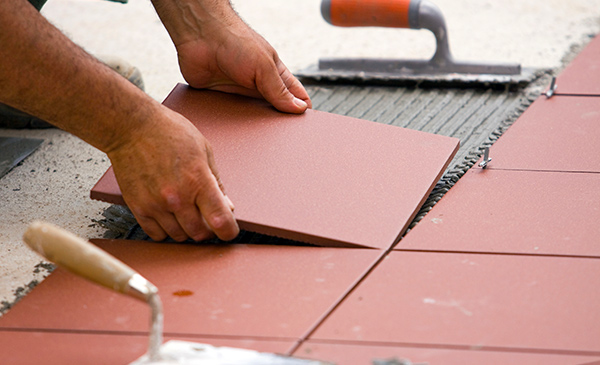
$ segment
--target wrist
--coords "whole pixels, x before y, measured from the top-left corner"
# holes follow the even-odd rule
[[[241,20],[230,4],[229,0],[152,0],[154,6],[160,18],[163,23],[176,47],[187,42],[211,38],[216,30],[231,26]]]
[[[170,131],[166,130],[162,131],[161,128],[168,128],[170,121],[165,112],[166,107],[148,97],[148,99],[140,100],[136,107],[131,109],[122,109],[109,116],[111,120],[106,123],[110,129],[98,134],[111,136],[103,140],[101,145],[96,146],[110,157],[134,146],[138,143],[143,143],[149,136],[157,134],[166,137]]]

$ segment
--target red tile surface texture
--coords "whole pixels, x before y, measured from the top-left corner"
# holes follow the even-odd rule
[[[97,365],[127,365],[146,353],[148,345],[148,337],[141,335],[112,334],[92,333],[70,333],[26,331],[22,332],[10,331],[0,331],[0,358],[3,364],[19,365],[32,364],[59,365],[74,364]],[[278,341],[265,341],[246,339],[235,340],[227,339],[195,338],[191,337],[177,338],[166,337],[165,341],[172,339],[202,343],[208,343],[215,346],[223,346],[250,349],[258,351],[284,354],[293,344],[292,342]]]
[[[472,252],[571,255],[600,257],[600,225],[595,223],[600,221],[600,174],[560,173],[471,169],[424,218],[421,222],[396,245],[395,249]]]
[[[189,118],[212,144],[220,174],[229,195],[236,207],[236,216],[242,229],[328,246],[361,246],[377,248],[388,248],[406,227],[437,181],[459,146],[457,139],[311,110],[302,115],[290,115],[277,112],[264,101],[209,91],[194,90],[179,84],[163,103]],[[114,176],[110,170],[92,191],[92,198],[119,204],[124,204]]]
[[[371,273],[313,334],[310,339],[317,341],[329,340],[359,341],[388,344],[454,346],[466,349],[538,351],[566,352],[600,356],[600,312],[597,304],[600,297],[596,278],[600,277],[600,261],[595,259],[583,259],[556,257],[400,252],[394,251]]]
[[[491,162],[488,168],[569,171],[600,172],[600,144],[597,139],[600,134],[600,97],[572,97],[562,96],[548,99],[544,97],[537,99],[495,144],[490,149]]]
[[[557,87],[556,91],[557,95],[566,94],[593,95],[600,96],[600,37],[597,37],[590,42],[565,69],[557,78]]]
[[[381,251],[333,248],[245,245],[209,246],[158,243],[119,240],[111,241],[98,240],[94,242],[144,275],[159,288],[165,312],[165,333],[170,334],[205,336],[232,336],[297,340],[317,322],[376,261]],[[92,331],[148,332],[150,311],[145,304],[90,283],[63,270],[58,269],[0,319],[0,328],[48,329]]]
[[[581,365],[600,359],[598,356],[594,357],[577,355],[565,355],[530,353],[502,352],[492,351],[461,350],[438,348],[398,347],[392,346],[380,346],[356,343],[348,344],[317,343],[313,341],[307,341],[293,354],[296,356],[332,362],[339,365],[362,364],[372,364],[374,359],[399,359],[409,360],[411,364],[444,365],[498,365],[517,364],[540,365]]]

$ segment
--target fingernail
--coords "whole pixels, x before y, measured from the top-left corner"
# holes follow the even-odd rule
[[[305,109],[308,107],[308,104],[304,101],[298,98],[294,97],[294,103],[299,107]]]
[[[234,205],[230,199],[226,194],[225,196],[224,196],[229,205],[230,208],[232,212],[235,210],[235,206]]]

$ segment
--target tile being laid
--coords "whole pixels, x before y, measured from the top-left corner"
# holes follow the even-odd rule
[[[590,95],[600,96],[600,61],[600,37],[596,36],[558,76],[556,82],[557,86],[556,95],[566,94],[573,95]]]
[[[314,325],[371,267],[382,253],[378,250],[287,246],[245,245],[225,245],[219,246],[180,244],[165,244],[142,241],[115,240],[111,241],[99,240],[94,242],[129,265],[156,285],[159,289],[165,312],[165,331],[168,335],[191,336],[234,336],[248,338],[266,338],[296,341]],[[90,283],[59,268],[0,319],[0,329],[22,329],[88,331],[108,331],[120,333],[147,333],[150,311],[146,304]]]
[[[316,330],[308,339],[315,342],[348,341],[375,344],[474,349],[485,351],[545,352],[600,356],[600,312],[597,304],[600,299],[596,277],[600,277],[600,260],[584,258],[417,252],[404,252],[392,251]]]
[[[26,331],[0,331],[0,356],[3,364],[38,364],[42,358],[45,365],[83,364],[88,365],[120,364],[124,365],[132,362],[146,353],[148,348],[148,339],[146,335],[94,333],[85,333]],[[222,346],[255,350],[256,351],[283,354],[294,344],[290,341],[268,341],[248,339],[220,339],[185,337],[172,337],[166,336],[164,340],[178,340]]]
[[[492,160],[488,168],[565,171],[600,172],[600,144],[597,139],[600,134],[600,97],[581,97],[561,96],[548,99],[542,97],[537,99],[490,149],[490,156]]]
[[[393,249],[469,252],[534,254],[587,256],[600,258],[600,208],[600,174],[494,170],[474,168],[469,171],[418,224]]]
[[[211,143],[223,183],[236,207],[236,216],[241,229],[327,246],[389,248],[406,228],[458,149],[457,139],[311,110],[302,115],[292,115],[277,112],[264,101],[210,91],[195,90],[179,84],[163,103],[190,119]],[[124,203],[113,173],[110,169],[92,190],[92,198],[119,204]]]
[[[347,343],[340,342],[336,343],[320,343],[313,341],[306,341],[292,356],[302,357],[331,362],[342,365],[347,364],[372,364],[374,360],[389,360],[393,359],[404,360],[408,364],[449,365],[496,365],[517,364],[540,365],[584,365],[595,360],[599,362],[600,356],[586,356],[580,355],[495,351],[481,351],[465,349],[452,349],[444,348],[378,345],[357,342]]]

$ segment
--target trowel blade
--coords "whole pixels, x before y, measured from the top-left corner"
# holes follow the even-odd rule
[[[522,68],[520,74],[496,74],[474,73],[459,73],[460,67],[443,69],[439,68],[433,72],[428,73],[423,70],[407,72],[401,69],[377,69],[377,62],[364,69],[351,69],[319,68],[319,65],[313,65],[294,74],[306,83],[314,82],[321,83],[326,82],[346,84],[371,85],[412,86],[420,85],[425,86],[454,86],[485,87],[494,86],[503,88],[507,85],[519,87],[525,86],[546,71],[530,68]],[[471,71],[477,71],[473,65],[468,65]]]
[[[171,340],[162,345],[160,349],[162,359],[155,361],[151,361],[146,354],[129,365],[158,365],[162,364],[166,365],[171,364],[190,365],[194,364],[203,365],[313,365],[332,365],[334,364],[319,361],[295,358],[281,355],[267,353],[263,353],[252,350],[226,347],[217,347],[207,344],[203,344],[185,341]]]

